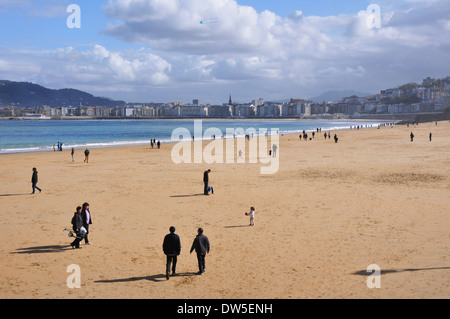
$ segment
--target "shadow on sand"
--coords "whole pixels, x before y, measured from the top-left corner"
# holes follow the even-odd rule
[[[176,198],[190,197],[201,196],[206,196],[205,194],[201,193],[197,194],[185,195],[173,195],[169,197]]]
[[[235,225],[233,226],[224,226],[224,228],[236,228],[247,227],[251,227],[248,225]]]
[[[26,254],[47,253],[51,253],[62,252],[66,250],[72,250],[72,249],[69,244],[65,245],[57,245],[39,246],[23,248],[18,248],[16,252],[10,252],[13,254]]]
[[[112,283],[127,282],[131,282],[143,280],[153,281],[154,282],[167,281],[165,274],[157,274],[155,275],[146,276],[138,277],[134,277],[117,279],[105,280],[101,280],[93,281],[96,283]],[[170,276],[170,278],[176,277],[197,276],[197,273],[193,272],[186,272],[184,273],[178,273],[174,276]]]
[[[443,270],[450,269],[450,267],[434,267],[432,268],[417,268],[397,269],[380,270],[381,275],[386,274],[394,273],[407,272],[412,272],[430,270]],[[360,270],[362,271],[358,271],[351,274],[354,275],[359,275],[368,276],[372,274],[372,272],[368,272],[365,270]]]

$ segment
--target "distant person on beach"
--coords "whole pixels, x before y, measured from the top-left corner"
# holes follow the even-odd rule
[[[325,131],[324,136],[325,141],[327,137],[327,133]]]
[[[180,238],[175,232],[175,227],[171,226],[169,229],[170,233],[165,236],[163,243],[163,251],[166,256],[166,279],[169,280],[170,268],[172,268],[172,276],[175,275],[176,271],[177,257],[180,253],[181,249],[181,245]]]
[[[429,138],[430,143],[432,140],[432,134],[430,131]]]
[[[158,139],[157,145],[158,149],[160,149],[160,145],[161,145],[160,141]]]
[[[276,158],[277,147],[276,143],[275,145],[274,143],[272,147],[273,151],[272,153],[274,158],[275,156]]]
[[[83,225],[87,232],[86,233],[84,238],[85,240],[85,244],[89,245],[93,244],[88,240],[89,228],[89,227],[92,223],[92,215],[89,209],[89,203],[85,202],[82,206],[82,211],[81,213]]]
[[[210,250],[210,243],[207,237],[203,234],[203,230],[202,228],[198,228],[198,233],[195,239],[194,240],[190,250],[190,253],[195,250],[196,251],[198,263],[199,271],[197,274],[201,275],[206,271],[206,267],[205,260],[206,254],[209,254]]]
[[[413,142],[414,136],[415,135],[411,132],[410,136],[411,142]]]
[[[210,185],[208,185],[207,189],[208,187],[208,195],[209,193],[210,191],[212,195],[213,193],[214,195],[214,191],[212,186]]]
[[[150,143],[152,150],[154,146],[154,145],[152,138]]]
[[[328,132],[328,138],[331,139],[331,132]]]
[[[335,143],[338,143],[338,138],[336,133],[334,136]]]
[[[80,249],[80,243],[82,239],[81,228],[83,225],[82,217],[81,213],[82,207],[78,206],[71,221],[73,230],[76,234],[75,240],[69,245],[71,245],[73,249]]]
[[[74,148],[72,148],[71,153],[72,158],[72,162],[74,162],[74,152],[75,152]]]
[[[85,156],[85,158],[84,162],[87,163],[88,163],[89,159],[90,152],[87,147],[84,152]]]
[[[204,172],[203,176],[204,188],[204,195],[208,195],[208,188],[209,178],[209,174],[211,171],[209,168],[208,170]]]
[[[36,193],[35,192],[35,189],[38,189],[41,194],[41,190],[38,186],[37,188],[38,177],[38,173],[36,168],[34,166],[32,169],[33,174],[32,172],[31,184],[32,182],[32,194]]]

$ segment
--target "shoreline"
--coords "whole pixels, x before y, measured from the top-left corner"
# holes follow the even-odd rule
[[[71,150],[72,146],[75,150],[79,150],[87,148],[95,149],[120,147],[149,145],[150,141],[142,141],[138,140],[136,141],[121,141],[99,142],[90,142],[85,144],[63,145],[63,151]],[[53,146],[36,146],[24,149],[22,148],[16,149],[17,148],[9,149],[0,149],[0,156],[10,154],[21,154],[47,152],[54,152]],[[344,121],[330,120],[322,122],[342,122],[346,123],[355,122],[373,122],[373,125],[384,125],[388,124],[396,126],[398,122],[392,121],[366,121],[350,120]],[[292,135],[302,133],[304,130],[298,130],[296,131],[281,131],[277,133],[280,135]],[[168,139],[158,139],[163,144],[172,144],[180,142],[188,142],[191,140],[175,141]],[[337,131],[352,130],[352,126],[349,128],[345,127],[341,128],[330,128],[324,131]],[[210,141],[214,138],[206,138],[202,137],[201,141]],[[315,132],[317,131],[310,129],[305,131],[306,133]],[[223,121],[234,121],[234,119],[223,119]],[[232,136],[226,136],[225,134],[224,139],[233,138]],[[372,126],[370,127],[361,127],[360,129],[374,128]],[[273,120],[271,121],[267,121],[268,123],[278,121],[280,120]],[[215,120],[209,119],[204,122],[213,121],[217,121]],[[238,138],[243,138],[246,136],[235,136]],[[315,121],[304,120],[304,122],[313,122]],[[255,122],[260,122],[262,121],[254,119]],[[199,119],[203,122],[205,120]],[[56,152],[60,152],[57,149]]]

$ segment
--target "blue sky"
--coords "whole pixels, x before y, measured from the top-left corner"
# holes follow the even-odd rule
[[[347,1],[325,0],[312,1],[224,0],[104,0],[0,0],[0,79],[34,82],[52,88],[71,87],[87,91],[93,94],[130,101],[188,102],[198,98],[201,103],[222,103],[232,94],[235,100],[244,102],[261,97],[267,99],[308,98],[330,90],[353,90],[375,93],[382,89],[421,79],[427,76],[438,77],[449,75],[450,29],[450,2],[443,0],[416,0],[380,1],[351,0]],[[69,29],[65,23],[69,14],[65,9],[73,3],[81,7],[81,29]],[[381,28],[368,27],[369,14],[366,9],[371,2],[379,5]],[[208,20],[212,22],[200,26],[200,20]]]

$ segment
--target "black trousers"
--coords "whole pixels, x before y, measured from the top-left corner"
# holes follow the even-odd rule
[[[204,182],[204,194],[207,195],[208,195],[208,182]]]
[[[82,240],[81,234],[77,233],[75,239],[71,244],[71,246],[73,246],[77,248],[79,248],[80,247],[80,243]]]
[[[203,273],[206,269],[205,260],[206,253],[197,253],[197,258],[198,262],[199,272]]]
[[[171,265],[172,263],[172,272],[175,273],[176,269],[177,260],[177,256],[175,255],[167,255],[166,264],[166,273],[170,273]]]
[[[88,243],[89,242],[88,238],[89,230],[89,224],[85,225],[84,226],[87,232],[86,233],[84,237],[85,241],[85,243]]]

